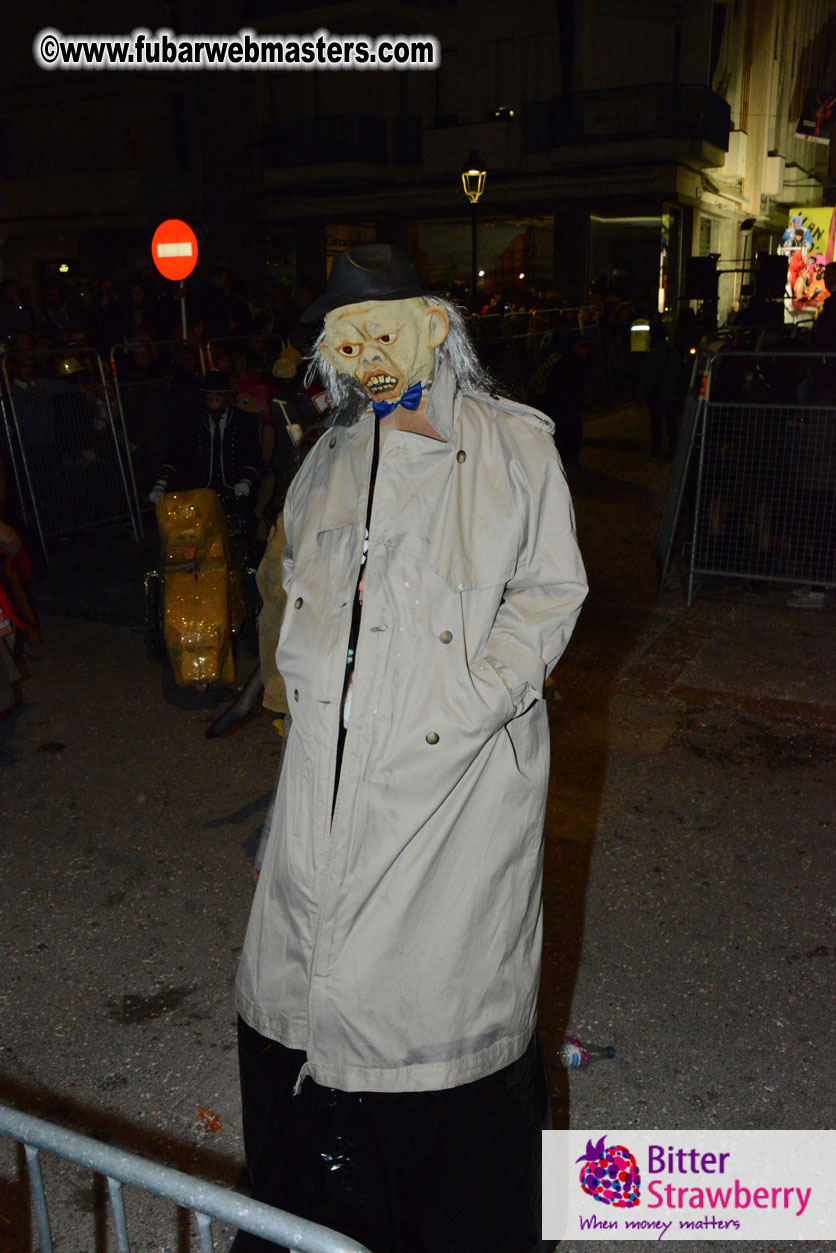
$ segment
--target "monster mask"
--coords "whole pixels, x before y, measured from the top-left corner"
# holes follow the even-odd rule
[[[421,296],[403,299],[375,300],[341,306],[326,313],[325,332],[320,348],[323,358],[339,372],[354,377],[373,401],[397,402],[411,385],[430,380],[434,372],[435,349],[443,343],[448,333],[449,321],[444,309]]]

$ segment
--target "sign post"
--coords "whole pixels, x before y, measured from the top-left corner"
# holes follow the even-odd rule
[[[151,248],[153,262],[160,273],[169,280],[179,282],[180,288],[182,335],[185,343],[187,336],[185,280],[192,272],[196,264],[198,256],[198,246],[196,237],[192,229],[180,219],[167,219],[158,226],[153,236]]]

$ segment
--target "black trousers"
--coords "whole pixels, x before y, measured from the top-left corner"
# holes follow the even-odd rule
[[[486,1078],[448,1090],[424,1093],[350,1093],[324,1088],[306,1078],[296,1098],[291,1092],[306,1055],[265,1038],[239,1019],[239,1048],[245,1152],[255,1198],[322,1224],[360,1241],[374,1253],[530,1253],[552,1246],[541,1245],[541,1131],[550,1126],[550,1086],[538,1035],[519,1061]],[[239,1231],[230,1253],[274,1253],[279,1246]]]

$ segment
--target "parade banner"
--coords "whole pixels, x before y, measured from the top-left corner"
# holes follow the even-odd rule
[[[831,205],[821,207],[798,207],[790,209],[788,224],[782,239],[782,249],[788,251],[801,247],[813,252],[824,254],[828,262],[833,259],[832,251],[833,241],[831,233],[834,211]],[[832,250],[828,256],[828,244]],[[798,234],[799,227],[801,232],[800,238]]]
[[[779,250],[787,256],[786,313],[787,320],[793,320],[801,316],[808,319],[815,315],[828,294],[824,284],[824,266],[834,259],[834,246],[836,242],[836,210],[831,206],[810,208],[800,207],[790,209],[788,226],[783,235]]]

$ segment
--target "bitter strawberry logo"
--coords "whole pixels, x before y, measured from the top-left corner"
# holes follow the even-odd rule
[[[596,1201],[618,1208],[631,1208],[637,1206],[640,1200],[640,1172],[634,1156],[624,1145],[611,1145],[605,1148],[606,1134],[595,1144],[589,1139],[585,1154],[576,1160],[583,1163],[579,1178],[581,1188]]]

